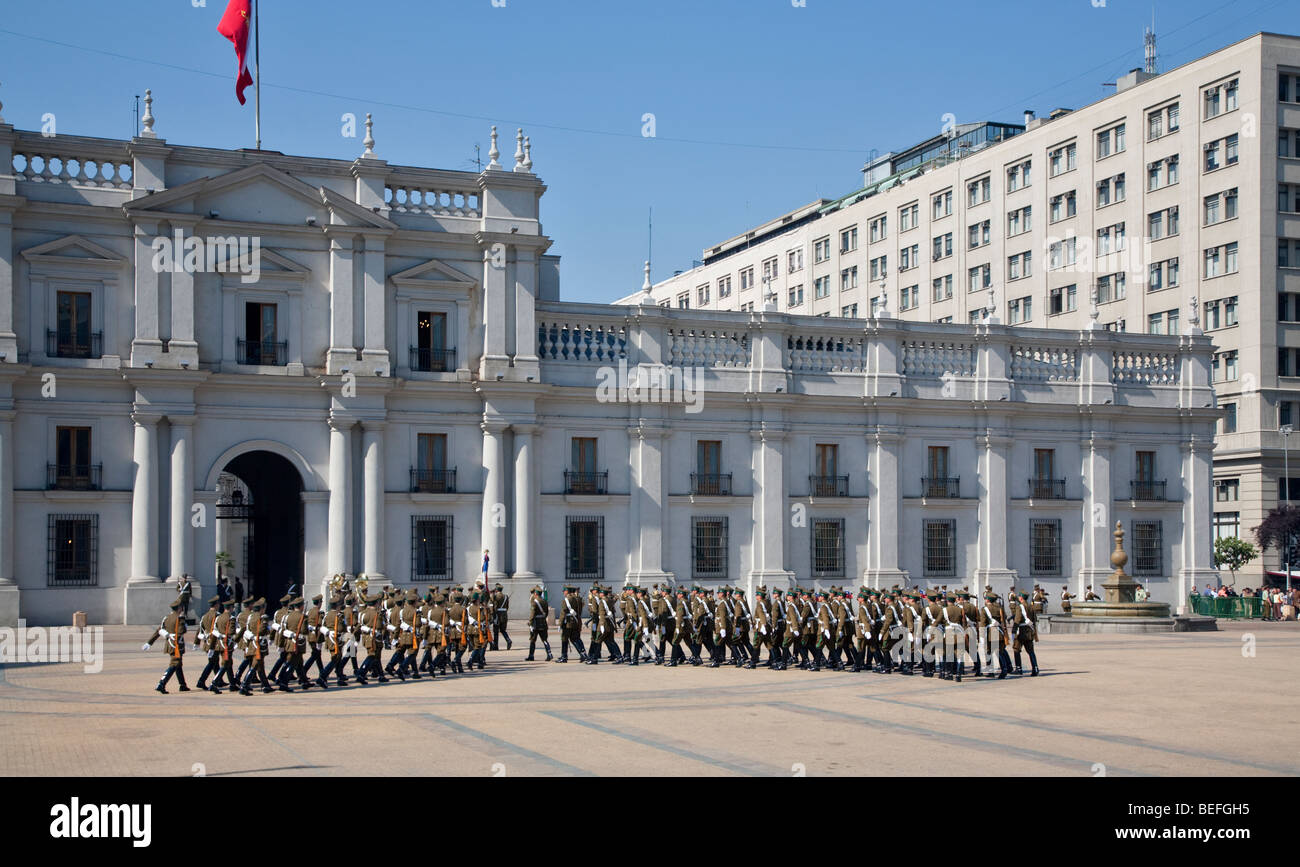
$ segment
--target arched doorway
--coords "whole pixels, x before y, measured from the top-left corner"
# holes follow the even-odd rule
[[[303,593],[304,559],[303,480],[294,465],[281,455],[265,450],[243,452],[228,462],[221,470],[236,477],[248,491],[247,499],[239,504],[218,502],[217,519],[246,522],[244,550],[237,555],[244,571],[245,592],[255,597],[265,597],[274,609],[291,584]]]

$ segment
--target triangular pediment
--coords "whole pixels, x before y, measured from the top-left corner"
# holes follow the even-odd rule
[[[302,226],[310,216],[322,228],[334,224],[362,229],[395,229],[397,225],[327,187],[314,187],[266,163],[258,163],[221,175],[200,178],[177,187],[145,196],[123,206],[128,215],[165,217],[170,214],[200,215],[208,218],[215,212],[222,221]]]
[[[71,235],[63,238],[56,239],[22,251],[22,256],[30,261],[63,262],[81,264],[96,264],[108,266],[125,265],[129,261],[124,257],[79,235]]]
[[[262,279],[273,277],[301,282],[311,274],[311,269],[296,262],[270,248],[259,247],[257,251],[258,261],[257,266]],[[245,271],[249,266],[246,260],[242,262],[239,257],[249,257],[252,251],[246,246],[242,248],[237,248],[234,256],[229,255],[230,249],[220,250],[215,258],[216,270],[231,273],[239,272],[241,263]]]
[[[458,288],[469,289],[478,285],[478,281],[471,276],[439,260],[433,259],[390,276],[394,283],[399,285],[403,283],[445,288]]]

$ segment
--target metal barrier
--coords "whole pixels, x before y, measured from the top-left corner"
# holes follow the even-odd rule
[[[1229,619],[1259,619],[1263,617],[1262,597],[1210,597],[1194,595],[1189,597],[1190,607],[1194,614]]]

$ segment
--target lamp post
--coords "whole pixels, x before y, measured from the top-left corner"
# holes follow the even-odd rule
[[[1289,437],[1293,431],[1293,426],[1288,424],[1280,427],[1279,432],[1284,442],[1284,503],[1289,509],[1289,491],[1290,487],[1289,474]],[[1291,588],[1290,559],[1292,543],[1291,534],[1288,532],[1286,553],[1284,558],[1286,571],[1286,591],[1289,596]]]

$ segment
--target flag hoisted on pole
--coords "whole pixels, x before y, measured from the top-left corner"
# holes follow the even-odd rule
[[[250,85],[255,85],[255,141],[257,149],[261,148],[260,125],[260,40],[258,32],[255,0],[230,0],[217,29],[218,33],[230,40],[234,44],[239,70],[235,89],[237,98],[241,105],[246,104],[245,89]],[[255,41],[254,50],[254,73],[250,73],[247,62],[247,53],[250,30]]]

